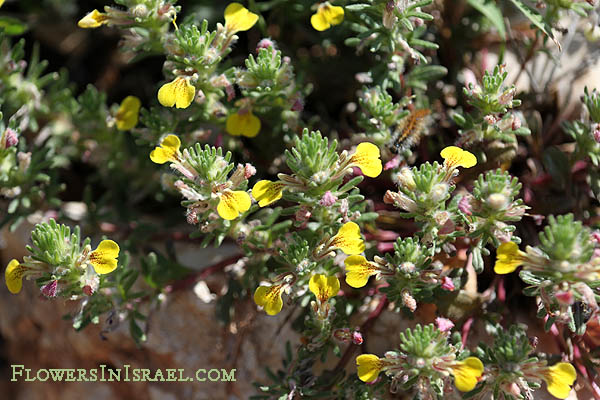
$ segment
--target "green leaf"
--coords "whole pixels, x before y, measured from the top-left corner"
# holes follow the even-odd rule
[[[498,7],[493,0],[468,0],[468,2],[472,7],[476,9],[486,17],[497,28],[499,33],[501,37],[505,42],[506,38],[506,31],[503,19],[502,13]]]
[[[14,36],[21,35],[26,32],[28,28],[26,24],[15,18],[10,17],[6,16],[0,16],[0,30],[2,30],[8,35],[12,35]]]
[[[541,14],[539,14],[536,10],[525,4],[520,0],[510,0],[532,23],[534,25],[550,38],[558,47],[561,52],[561,47],[560,43],[556,40],[552,33],[552,28],[544,20]]]

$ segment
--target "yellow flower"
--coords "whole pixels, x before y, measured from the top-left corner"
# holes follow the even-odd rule
[[[380,149],[375,145],[368,142],[363,142],[358,145],[355,152],[350,160],[350,165],[359,167],[364,175],[374,178],[380,174],[382,170],[382,164],[380,158]]]
[[[517,244],[513,242],[505,242],[500,245],[497,250],[497,259],[494,268],[494,272],[498,274],[505,274],[512,273],[518,266],[522,265],[525,258],[525,252],[520,251]]]
[[[178,77],[171,82],[165,84],[159,89],[157,97],[160,104],[166,107],[174,107],[183,109],[188,108],[194,99],[195,95],[195,87],[190,83],[188,78]]]
[[[466,168],[470,168],[476,165],[477,159],[473,154],[467,151],[455,146],[448,146],[442,150],[440,154],[445,161],[444,164],[451,168],[460,166]]]
[[[479,378],[483,373],[484,367],[482,362],[477,357],[469,357],[464,360],[457,362],[451,367],[451,372],[454,377],[456,388],[462,392],[468,392],[474,389],[477,384]]]
[[[365,250],[365,245],[360,235],[360,228],[355,222],[346,222],[339,230],[337,234],[333,237],[330,246],[338,248],[348,255],[353,255],[361,253]]]
[[[371,382],[375,380],[383,368],[384,364],[380,358],[373,354],[363,354],[356,357],[357,372],[359,379],[364,382]]]
[[[572,386],[576,378],[576,369],[569,363],[561,362],[545,369],[544,374],[544,379],[546,382],[548,392],[555,397],[561,399],[566,399],[569,395]]]
[[[244,191],[235,191],[227,190],[222,193],[217,209],[219,216],[226,220],[232,220],[238,217],[240,213],[247,211],[251,205],[251,200],[249,194]]]
[[[96,28],[102,25],[107,23],[109,19],[108,15],[106,13],[102,13],[95,9],[77,22],[80,28]]]
[[[150,159],[155,163],[159,164],[163,164],[169,161],[174,162],[178,161],[179,154],[179,149],[181,144],[180,140],[176,135],[170,134],[162,140],[160,146],[157,146],[150,154]]]
[[[316,296],[321,303],[325,303],[332,297],[336,296],[340,288],[340,283],[337,277],[333,276],[326,277],[325,275],[321,274],[316,274],[311,277],[309,284],[309,288],[312,293]]]
[[[257,182],[254,186],[252,190],[252,195],[258,202],[260,207],[264,207],[280,199],[281,199],[284,185],[282,182],[274,182],[267,180],[262,180]]]
[[[319,5],[317,12],[311,16],[311,24],[315,30],[319,31],[323,31],[330,28],[333,25],[338,25],[343,21],[344,17],[344,10],[342,7],[329,5],[329,1]]]
[[[276,315],[281,311],[283,304],[282,297],[282,293],[283,285],[276,285],[268,287],[264,286],[259,286],[256,290],[254,294],[254,300],[257,305],[263,307],[265,311],[268,315]]]
[[[5,0],[0,0],[0,6],[1,8]]]
[[[134,96],[127,96],[122,102],[117,112],[116,117],[116,123],[117,129],[125,131],[133,128],[137,125],[138,121],[139,112],[141,105],[140,99]]]
[[[117,260],[120,250],[118,244],[111,240],[102,240],[96,249],[89,254],[89,259],[95,270],[99,275],[107,274],[113,271],[117,268]]]
[[[6,285],[9,291],[14,294],[18,294],[22,288],[22,279],[26,268],[19,264],[19,263],[16,259],[12,259],[8,264],[5,273],[5,279]]]
[[[360,288],[366,285],[370,276],[377,274],[378,270],[377,266],[373,263],[368,261],[366,258],[361,255],[352,255],[348,257],[344,261],[346,268],[346,283],[352,287],[356,288]]]
[[[240,31],[246,31],[250,29],[258,20],[258,15],[251,12],[242,5],[238,3],[232,3],[227,6],[224,13],[225,23],[226,29],[230,32],[234,33]]]
[[[261,123],[259,118],[255,116],[249,109],[229,115],[226,122],[226,129],[228,133],[234,136],[238,136],[242,135],[251,138],[257,136],[261,127]]]

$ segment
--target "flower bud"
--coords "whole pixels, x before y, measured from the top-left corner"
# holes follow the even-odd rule
[[[256,50],[256,54],[257,52],[258,54],[261,49],[267,49],[272,48],[273,53],[276,53],[276,46],[274,41],[269,38],[263,38],[257,43]]]
[[[438,329],[443,332],[448,332],[454,327],[454,323],[450,320],[442,317],[438,317],[435,319],[435,323]]]
[[[501,210],[507,207],[509,200],[504,194],[498,193],[493,193],[487,198],[486,202],[488,206],[494,210]]]
[[[244,178],[246,179],[248,179],[257,173],[256,169],[252,164],[246,163],[244,167]]]
[[[402,302],[404,306],[408,308],[411,312],[415,311],[417,307],[417,302],[408,290],[404,289],[401,293]]]
[[[448,277],[446,276],[442,278],[442,281],[441,288],[448,291],[454,291],[455,289],[455,287],[453,281]]]
[[[446,197],[448,193],[449,186],[445,183],[438,183],[432,187],[432,189],[430,193],[431,197],[432,200],[437,203],[443,201]]]
[[[406,261],[406,262],[401,263],[399,267],[400,271],[406,274],[414,273],[416,266],[411,262]]]
[[[18,139],[17,132],[11,128],[7,128],[4,132],[0,141],[0,148],[9,148],[17,145],[18,143]]]
[[[45,285],[40,289],[43,295],[50,298],[56,297],[57,291],[57,280],[54,280],[49,283]]]
[[[319,202],[319,205],[326,207],[327,207],[331,206],[335,204],[337,200],[337,197],[333,195],[330,191],[327,191],[323,196]]]
[[[407,167],[402,167],[404,168],[401,168],[397,176],[398,182],[402,187],[407,189],[409,190],[413,190],[417,187],[416,186],[413,173],[411,169]]]
[[[462,212],[467,215],[472,215],[472,206],[470,202],[471,198],[470,196],[463,196],[459,202],[458,205],[458,209]]]

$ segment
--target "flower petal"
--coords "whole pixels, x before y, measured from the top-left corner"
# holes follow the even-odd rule
[[[333,239],[331,245],[340,249],[346,254],[351,255],[362,253],[365,249],[365,245],[360,235],[360,228],[355,222],[348,222],[343,225]]]
[[[442,150],[440,154],[445,161],[445,163],[451,167],[455,167],[460,166],[466,168],[471,168],[477,164],[477,158],[473,154],[458,147],[454,146],[448,146]]]
[[[24,267],[22,267],[16,259],[12,259],[8,264],[5,271],[5,279],[6,285],[9,291],[13,294],[17,294],[21,291],[22,287],[22,280],[24,271]]]
[[[158,92],[157,96],[160,104],[166,107],[187,108],[193,102],[195,95],[195,87],[191,84],[187,78],[178,77],[171,82],[162,85]]]
[[[258,15],[251,12],[242,5],[238,3],[232,3],[227,6],[224,13],[225,25],[228,30],[235,32],[242,31],[246,31],[250,29],[258,20]]]
[[[252,190],[252,195],[258,202],[260,207],[264,207],[282,198],[282,192],[284,185],[280,182],[273,182],[269,180],[262,180],[257,182],[254,186]]]
[[[117,260],[120,249],[117,243],[111,240],[103,240],[93,252],[91,252],[89,256],[90,262],[93,266],[95,271],[100,275],[109,273],[113,271],[117,268]]]
[[[494,272],[498,274],[506,274],[511,273],[516,270],[518,266],[522,265],[523,261],[517,244],[513,242],[505,242],[500,245],[497,250],[497,259],[494,268]]]
[[[309,288],[312,293],[322,302],[326,302],[330,298],[335,296],[339,291],[340,285],[339,281],[336,276],[331,276],[327,277],[322,274],[316,274],[311,277],[309,284]]]
[[[81,28],[96,28],[108,22],[108,17],[105,13],[101,13],[95,9],[89,13],[80,20],[79,19],[78,26]]]
[[[337,6],[326,5],[322,7],[322,12],[327,20],[332,25],[337,25],[343,22],[344,16],[344,11],[343,7]]]
[[[351,159],[351,163],[359,167],[364,175],[374,178],[378,176],[382,171],[383,167],[380,158],[380,149],[375,145],[368,142],[363,142],[358,145],[354,154]]]
[[[356,359],[357,370],[357,374],[360,380],[364,382],[371,382],[375,380],[378,376],[382,369],[383,364],[378,356],[371,354],[360,354]]]
[[[366,285],[370,276],[375,275],[377,272],[376,268],[362,255],[351,255],[344,260],[346,268],[346,280],[347,284],[354,288],[360,288]]]
[[[181,144],[180,140],[176,135],[170,134],[161,141],[160,147],[156,147],[150,154],[150,157],[152,161],[158,164],[163,164],[169,161],[173,162],[177,160],[176,154],[178,153]]]
[[[249,112],[243,116],[245,122],[244,124],[244,128],[241,133],[244,136],[251,138],[257,136],[260,131],[261,126],[261,122],[259,118],[255,116],[252,112]]]
[[[318,13],[313,14],[311,17],[310,21],[313,28],[318,31],[322,31],[326,30],[331,27],[331,25],[328,21],[323,13],[319,11],[316,12]]]
[[[283,305],[281,294],[282,286],[273,286],[269,287],[263,286],[259,286],[256,290],[254,296],[254,300],[256,304],[263,307],[265,311],[268,315],[274,315],[278,314],[281,310]]]
[[[133,128],[138,124],[139,111],[141,107],[141,103],[140,99],[134,96],[127,96],[123,101],[120,106],[117,112],[116,117],[116,123],[117,129],[125,131]]]
[[[474,389],[478,382],[478,378],[482,375],[484,368],[483,364],[477,357],[468,357],[467,359],[457,362],[452,368],[452,373],[455,379],[455,385],[457,389],[463,392],[468,392]]]
[[[243,191],[227,191],[222,194],[220,201],[217,207],[217,212],[223,219],[232,220],[238,217],[240,212],[245,212],[251,207],[251,199],[247,192]]]
[[[576,370],[570,363],[560,362],[546,369],[545,380],[547,384],[547,389],[550,394],[559,399],[566,399],[569,395],[571,388],[576,378]]]

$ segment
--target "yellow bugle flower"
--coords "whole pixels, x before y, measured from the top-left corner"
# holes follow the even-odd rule
[[[340,24],[344,18],[344,9],[339,6],[332,6],[328,1],[319,5],[316,13],[311,16],[311,24],[314,29],[318,31],[323,31],[329,29],[331,26]]]
[[[283,191],[285,184],[282,182],[273,182],[269,180],[262,180],[257,182],[254,186],[252,190],[252,196],[257,200],[260,207],[264,207],[269,205],[280,199],[281,199]]]
[[[169,161],[171,162],[175,162],[179,161],[180,154],[179,150],[181,145],[180,139],[176,135],[170,134],[161,141],[160,146],[157,146],[150,154],[150,159],[155,163],[159,164],[163,164]]]
[[[195,95],[195,87],[189,82],[189,78],[183,77],[177,77],[171,82],[164,84],[159,90],[157,96],[159,103],[165,107],[171,107],[175,106],[177,108],[184,109],[190,106],[194,99]]]
[[[117,268],[117,261],[120,249],[117,243],[111,240],[102,240],[96,249],[89,254],[89,260],[96,272],[101,275],[110,273]]]
[[[246,212],[251,207],[251,199],[247,192],[243,191],[237,191],[225,190],[221,195],[219,203],[217,207],[217,211],[220,217],[226,220],[232,220],[238,217],[240,213]]]
[[[232,3],[227,6],[224,13],[225,23],[226,29],[231,33],[235,33],[241,31],[246,31],[250,29],[258,20],[258,15],[251,12],[242,5],[238,3]]]

